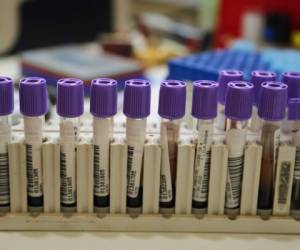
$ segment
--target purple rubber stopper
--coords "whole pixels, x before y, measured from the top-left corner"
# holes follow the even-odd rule
[[[150,113],[151,88],[150,83],[149,81],[142,79],[133,79],[125,81],[125,85],[124,96],[123,113],[126,115],[124,116],[135,119],[142,119],[147,117]]]
[[[290,100],[289,98],[288,105],[288,119],[291,120],[300,120],[300,98],[291,98]]]
[[[227,87],[228,83],[232,81],[242,81],[243,79],[243,72],[236,70],[223,70],[219,72],[218,82],[219,84],[218,96],[218,100],[220,103],[224,105],[225,103]]]
[[[84,90],[83,81],[79,79],[73,78],[66,78],[58,80],[57,85],[57,111],[58,115],[62,117],[71,118],[78,117],[82,115],[84,111]]]
[[[47,113],[48,109],[48,96],[46,80],[44,78],[36,77],[27,77],[20,80],[19,92],[20,104],[20,111],[23,115],[28,116],[39,116],[44,115]]]
[[[288,87],[287,85],[280,82],[276,82],[272,81],[270,82],[265,82],[261,84],[260,98],[258,104],[258,113],[259,117],[265,120],[272,121],[279,121],[285,118],[285,110],[287,102],[288,90],[287,92]]]
[[[162,82],[160,86],[159,99],[159,103],[158,112],[161,117],[171,120],[179,119],[183,117],[185,115],[186,95],[186,86],[184,82],[176,80],[167,80]]]
[[[3,116],[8,115],[12,113],[14,108],[14,97],[13,82],[11,78],[3,76],[0,76],[0,115]]]
[[[254,103],[256,106],[258,105],[259,95],[261,87],[261,84],[264,82],[272,81],[276,81],[276,73],[268,71],[256,70],[251,73],[251,82],[254,86]]]
[[[225,107],[225,116],[230,119],[240,121],[244,121],[250,119],[250,118],[252,114],[252,110],[254,95],[253,97],[254,91],[254,87],[252,83],[250,83],[243,81],[233,81],[228,83],[228,87],[226,96]]]
[[[114,116],[117,112],[117,81],[112,79],[106,78],[98,78],[100,79],[96,79],[92,80],[91,84],[90,101],[90,111],[94,116],[104,118],[110,117]]]
[[[218,83],[217,83],[213,81],[203,80],[198,80],[200,81],[195,81],[193,84],[193,89],[192,108],[191,112],[192,116],[198,119],[214,119],[217,115],[218,87],[219,87]]]
[[[293,98],[300,98],[300,72],[284,72],[282,76],[282,82],[286,84],[288,87],[288,99]]]

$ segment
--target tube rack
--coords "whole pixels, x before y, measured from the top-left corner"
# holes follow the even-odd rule
[[[135,216],[126,213],[126,188],[127,146],[125,142],[125,131],[124,124],[120,123],[115,125],[114,138],[110,146],[110,212],[106,214],[95,214],[93,206],[93,153],[91,124],[81,124],[81,139],[77,147],[76,159],[77,165],[77,212],[72,214],[65,214],[60,212],[60,152],[58,124],[52,122],[46,126],[46,137],[42,147],[43,171],[44,212],[39,214],[28,212],[27,204],[25,146],[23,142],[23,129],[22,124],[13,127],[13,141],[9,144],[10,206],[10,212],[2,215],[0,219],[0,230],[20,230],[59,231],[63,230],[76,231],[131,231],[200,232],[263,233],[300,234],[300,222],[290,216],[290,201],[296,148],[286,143],[279,145],[273,214],[268,220],[264,220],[256,214],[262,148],[256,141],[255,136],[249,134],[248,143],[245,149],[244,168],[241,197],[240,215],[233,219],[229,219],[224,213],[225,192],[227,172],[227,147],[223,143],[224,135],[216,134],[212,148],[209,186],[208,207],[207,214],[202,216],[192,214],[192,192],[195,145],[191,131],[183,130],[178,146],[178,156],[175,207],[175,214],[166,216],[159,214],[159,201],[160,167],[161,150],[159,142],[159,127],[155,124],[148,124],[147,139],[144,147],[143,186],[143,201],[142,214]],[[280,186],[280,169],[286,162],[290,162],[290,173],[288,181],[287,202],[280,205],[277,200]]]

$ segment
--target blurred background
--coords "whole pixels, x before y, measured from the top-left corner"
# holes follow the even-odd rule
[[[155,84],[166,78],[173,78],[189,81],[200,79],[216,80],[219,69],[235,69],[244,70],[246,78],[253,69],[273,70],[279,75],[284,71],[300,71],[300,0],[130,0],[0,0],[0,74],[12,77],[17,85],[19,79],[24,76],[40,76],[46,78],[50,87],[51,103],[55,104],[55,86],[57,79],[64,77],[75,77],[84,80],[88,96],[90,79],[101,77],[112,77],[119,81],[121,90],[126,79],[140,77],[149,79]]]

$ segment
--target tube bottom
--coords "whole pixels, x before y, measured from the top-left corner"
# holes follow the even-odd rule
[[[165,208],[161,207],[160,206],[159,211],[162,215],[171,215],[175,213],[175,208],[174,207],[170,208]]]
[[[105,214],[110,212],[110,208],[108,207],[98,207],[94,206],[94,212],[100,214]]]
[[[7,205],[1,205],[0,208],[0,213],[6,213],[10,212],[10,205],[9,204]]]
[[[291,216],[298,220],[300,220],[300,210],[292,209],[291,208],[290,214]]]
[[[240,214],[240,208],[225,208],[224,210],[224,214],[228,216],[230,219],[234,219],[236,217]]]
[[[142,207],[127,207],[127,213],[131,215],[137,215],[142,213]]]
[[[62,204],[61,205],[61,211],[64,213],[72,213],[76,212],[77,208],[76,205],[71,204],[73,205],[71,206],[66,206]]]
[[[197,215],[201,214],[202,215],[207,214],[207,208],[192,208],[192,214],[199,214]]]
[[[269,219],[269,218],[272,214],[272,209],[258,209],[257,211],[257,215],[258,215],[263,219]]]

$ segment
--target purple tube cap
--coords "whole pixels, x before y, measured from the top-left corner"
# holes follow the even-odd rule
[[[14,108],[14,97],[13,82],[11,78],[3,76],[0,76],[0,116],[8,115],[12,113]]]
[[[288,120],[300,120],[300,98],[291,98],[290,100],[289,98],[288,105]]]
[[[44,115],[47,113],[48,109],[48,96],[46,80],[44,78],[36,77],[27,77],[20,80],[19,92],[20,98],[20,111],[23,115],[28,116],[39,116]]]
[[[150,82],[146,80],[142,79],[132,79],[126,81],[125,84],[124,97],[123,112],[125,116],[133,119],[142,119],[147,117],[150,113],[151,90]]]
[[[260,118],[265,120],[272,121],[279,121],[285,118],[285,110],[287,102],[287,97],[288,93],[287,91],[288,87],[287,85],[280,82],[276,82],[272,81],[270,82],[266,82],[262,83],[261,87],[260,96],[258,104],[258,114]]]
[[[185,115],[186,95],[186,85],[184,82],[176,80],[166,80],[161,83],[160,87],[158,112],[161,117],[171,120],[179,119],[183,117]]]
[[[272,81],[276,81],[276,73],[269,71],[256,70],[251,73],[251,82],[254,86],[254,103],[256,106],[258,105],[260,89],[261,89],[261,85],[263,82]]]
[[[253,91],[254,87],[252,83],[250,83],[243,81],[233,81],[228,83],[228,87],[226,96],[225,107],[225,116],[230,119],[240,121],[244,121],[250,119],[252,113],[253,99]]]
[[[117,81],[112,79],[106,78],[98,78],[100,79],[96,79],[92,80],[91,84],[90,101],[90,113],[97,117],[106,118],[114,116],[117,112]]]
[[[224,105],[225,103],[227,88],[228,83],[232,81],[242,81],[244,76],[244,75],[242,71],[234,70],[223,70],[219,72],[218,82],[220,87],[219,88],[218,95],[218,99],[220,103]]]
[[[205,80],[198,80],[200,81],[195,81],[193,84],[193,89],[192,106],[191,115],[196,118],[199,119],[205,119],[203,120],[213,119],[217,116],[217,112],[218,90],[219,84],[213,81]]]
[[[62,117],[71,118],[78,117],[82,115],[84,111],[84,90],[83,81],[79,79],[73,78],[64,78],[57,81],[57,111],[58,115]]]
[[[288,99],[295,98],[300,98],[300,72],[284,72],[282,76],[282,82],[286,84],[288,87]]]

